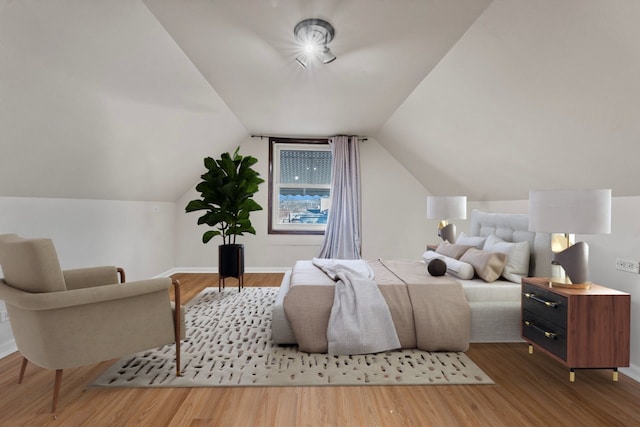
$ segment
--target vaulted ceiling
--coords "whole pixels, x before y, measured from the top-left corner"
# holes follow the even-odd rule
[[[640,154],[637,142],[640,132],[640,49],[640,5],[635,0],[539,0],[254,0],[119,0],[106,2],[96,0],[0,1],[0,196],[51,197],[175,201],[192,186],[200,172],[202,156],[232,149],[251,134],[274,134],[284,136],[323,136],[346,133],[373,137],[429,190],[436,194],[467,194],[471,200],[526,199],[529,188],[612,187],[616,196],[640,195],[634,184],[640,176],[634,162]],[[296,48],[292,29],[298,21],[311,17],[327,19],[337,30],[330,47],[338,58],[334,63],[301,69],[295,62]]]

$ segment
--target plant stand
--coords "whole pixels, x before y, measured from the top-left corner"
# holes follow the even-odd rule
[[[244,281],[243,279],[244,275],[240,274],[238,278],[237,276],[238,282],[238,291],[240,292],[244,287]],[[223,289],[225,288],[225,279],[226,277],[219,276],[219,292]],[[234,276],[226,276],[229,277],[236,277]]]
[[[228,277],[233,277],[238,279],[238,291],[240,292],[243,287],[244,289],[244,245],[240,244],[235,244],[233,245],[223,245],[219,246],[219,260],[218,264],[219,268],[219,292],[225,288],[225,279]]]

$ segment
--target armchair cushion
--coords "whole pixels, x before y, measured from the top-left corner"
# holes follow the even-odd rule
[[[37,293],[66,291],[65,283],[53,242],[49,239],[24,239],[15,235],[4,235],[0,240],[0,261],[4,275],[5,282],[15,288],[28,292]]]
[[[0,242],[2,242],[17,239],[15,238],[20,238],[18,235],[14,234],[0,234]]]
[[[101,267],[81,268],[77,269],[63,270],[63,274],[67,290],[84,288],[114,284],[118,283],[118,277],[117,268],[113,266],[103,266]]]

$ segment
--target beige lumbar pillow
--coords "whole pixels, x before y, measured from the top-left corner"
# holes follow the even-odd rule
[[[444,242],[440,243],[436,249],[436,253],[450,257],[455,259],[459,259],[467,250],[474,247],[473,245],[452,244],[447,241],[442,241]]]
[[[487,282],[492,282],[498,279],[501,275],[506,263],[507,255],[503,253],[495,252],[490,252],[472,248],[466,251],[460,259],[461,262],[465,262],[472,265],[477,276]]]
[[[494,235],[489,235],[484,245],[483,250],[494,252],[499,252],[507,254],[507,261],[502,276],[506,279],[513,282],[520,283],[522,278],[528,275],[530,259],[530,250],[529,243],[525,241],[514,243],[505,241]]]

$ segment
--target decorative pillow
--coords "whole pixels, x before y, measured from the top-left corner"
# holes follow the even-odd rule
[[[507,254],[496,252],[490,252],[473,248],[467,251],[461,258],[460,261],[468,263],[472,265],[477,275],[486,282],[493,282],[499,278],[505,266],[507,258]]]
[[[456,239],[456,244],[465,245],[470,245],[475,247],[478,249],[483,249],[483,244],[484,246],[487,237],[477,236],[468,236],[465,232],[461,232]]]
[[[471,245],[452,244],[447,241],[442,241],[444,242],[440,243],[436,249],[436,253],[438,253],[452,258],[459,259],[466,251],[475,246]]]
[[[430,275],[433,276],[442,276],[446,273],[447,269],[446,263],[442,259],[436,258],[435,258],[428,263],[427,269]]]
[[[459,260],[431,251],[427,251],[422,256],[424,261],[428,264],[434,259],[440,259],[444,261],[447,267],[447,273],[455,277],[466,280],[473,278],[474,274],[474,270],[473,266],[468,263],[459,261]]]
[[[522,277],[528,276],[530,257],[530,250],[529,243],[525,241],[513,243],[505,241],[494,235],[489,235],[484,245],[483,250],[507,254],[507,261],[501,276],[508,280],[517,283],[521,283]]]

